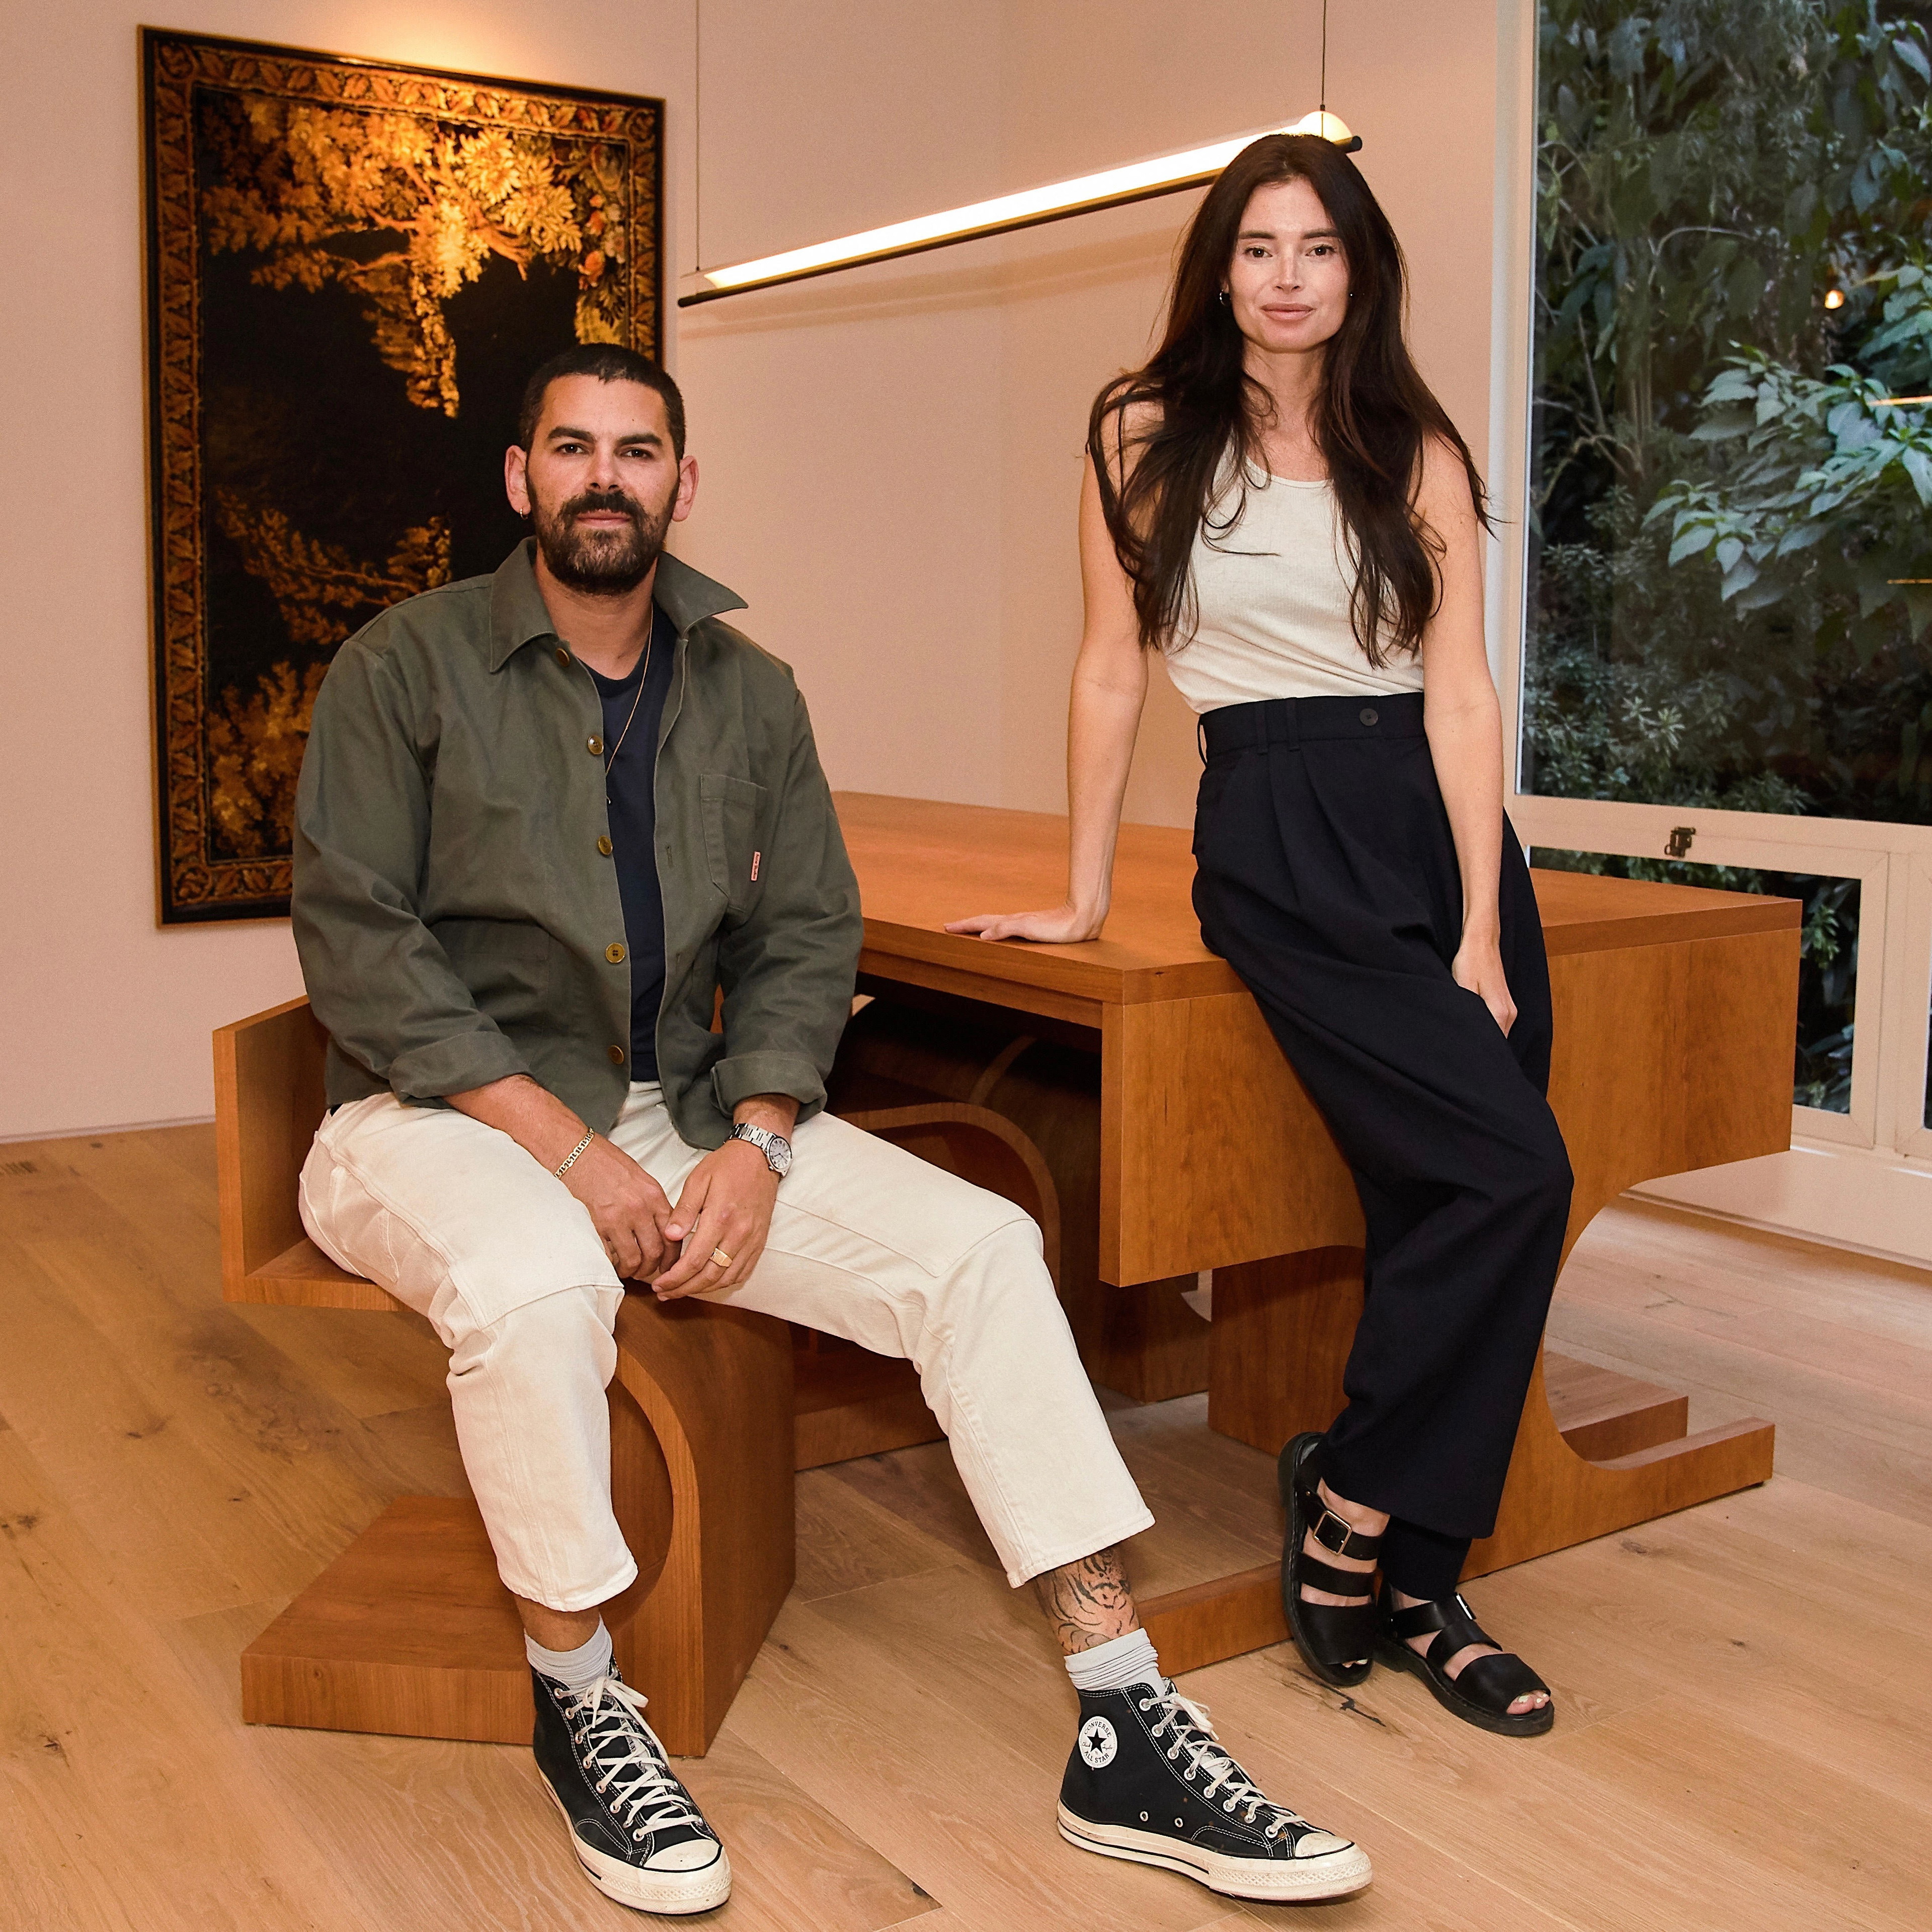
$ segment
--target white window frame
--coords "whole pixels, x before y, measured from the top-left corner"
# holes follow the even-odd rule
[[[1696,834],[1684,856],[1690,862],[1859,880],[1860,932],[1856,981],[1858,997],[1850,1108],[1846,1113],[1794,1105],[1793,1131],[1797,1137],[1870,1148],[1880,1144],[1881,1068],[1886,1031],[1879,989],[1884,982],[1890,855],[1846,844],[1801,844],[1760,836],[1761,818],[1749,813],[1694,813],[1681,808],[1632,807],[1607,819],[1595,801],[1548,799],[1518,794],[1510,802],[1511,818],[1525,844],[1646,858],[1664,857],[1672,834],[1688,824]],[[1799,821],[1816,832],[1819,821]]]
[[[1932,1044],[1932,972],[1926,964],[1932,959],[1932,848],[1898,854],[1894,859],[1888,929],[1898,933],[1899,943],[1891,951],[1895,965],[1886,987],[1886,1029],[1893,1046],[1886,1057],[1886,1070],[1892,1076],[1889,1116],[1892,1123],[1892,1143],[1906,1158],[1924,1162],[1932,1172],[1932,1128],[1927,1125],[1928,1108],[1932,1108],[1932,1078],[1928,1078],[1928,1061]]]

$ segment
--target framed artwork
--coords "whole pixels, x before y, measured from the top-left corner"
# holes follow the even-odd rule
[[[502,495],[502,459],[528,374],[572,340],[619,342],[656,358],[662,353],[662,103],[143,28],[152,514],[160,916],[164,923],[274,916],[287,912],[294,790],[315,694],[334,649],[388,604],[443,582],[494,570],[524,532]]]

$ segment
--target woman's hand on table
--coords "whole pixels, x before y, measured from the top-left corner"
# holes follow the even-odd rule
[[[1053,909],[1008,914],[980,914],[946,923],[944,930],[949,933],[992,940],[1015,939],[1045,944],[1081,943],[1098,938],[1106,917],[1104,910],[1097,914],[1065,904]]]

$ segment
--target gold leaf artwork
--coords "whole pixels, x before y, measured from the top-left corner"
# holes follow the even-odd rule
[[[242,858],[260,857],[278,850],[293,814],[296,790],[315,700],[328,668],[325,662],[311,663],[299,676],[289,662],[279,661],[260,677],[256,692],[245,697],[232,686],[208,712],[206,727],[211,791],[210,807],[229,848]]]
[[[357,627],[345,614],[362,608],[370,613],[450,580],[450,531],[440,516],[406,530],[384,566],[359,564],[342,548],[305,538],[278,508],[253,507],[225,487],[216,492],[218,524],[242,552],[244,568],[268,586],[293,641],[331,650]]]
[[[278,509],[252,509],[231,490],[216,491],[218,523],[241,551],[245,570],[267,585],[293,641],[331,651],[357,627],[354,614],[365,614],[450,580],[450,535],[441,518],[408,530],[382,567],[360,564],[340,547],[305,538]],[[280,850],[292,818],[295,792],[316,694],[328,665],[326,657],[310,662],[299,674],[288,661],[278,661],[260,677],[254,692],[245,694],[231,685],[207,717],[212,812],[230,850],[245,859]]]
[[[201,217],[210,250],[262,255],[252,278],[267,287],[319,290],[335,282],[357,292],[378,354],[404,376],[411,402],[455,416],[460,404],[456,351],[443,305],[499,256],[525,274],[538,259],[577,271],[576,336],[584,342],[622,340],[622,308],[608,269],[625,259],[628,240],[622,214],[624,156],[615,145],[434,122],[412,115],[323,106],[256,95],[212,97],[204,126],[218,176],[201,196]]]

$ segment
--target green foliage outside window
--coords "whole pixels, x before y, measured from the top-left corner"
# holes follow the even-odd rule
[[[1932,0],[1542,0],[1539,49],[1538,254],[1522,788],[1531,793],[1840,818],[1932,823],[1932,404],[1886,407],[1882,399],[1932,391]]]

